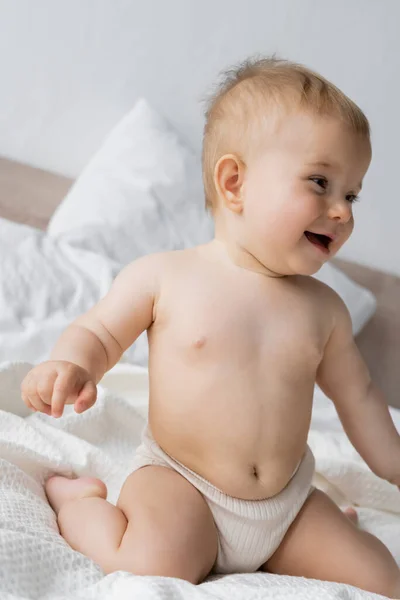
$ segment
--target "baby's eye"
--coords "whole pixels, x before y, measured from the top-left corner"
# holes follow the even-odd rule
[[[352,204],[353,203],[357,202],[359,199],[360,198],[356,195],[354,194],[350,194],[346,196],[346,200]]]
[[[317,184],[319,187],[325,190],[327,188],[328,184],[328,180],[324,177],[318,176],[314,176],[316,177],[311,177],[310,180]]]

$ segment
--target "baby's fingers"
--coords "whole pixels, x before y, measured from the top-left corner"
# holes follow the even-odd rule
[[[39,411],[49,415],[50,413],[50,406],[43,401],[40,394],[38,389],[38,385],[36,379],[32,377],[28,374],[23,381],[21,385],[21,395],[22,399],[28,408],[35,411]]]
[[[51,413],[51,407],[43,402],[37,392],[30,391],[29,395],[23,392],[22,393],[22,398],[25,404],[32,410],[42,412],[48,415],[52,414]]]
[[[57,373],[50,373],[49,375],[41,377],[37,384],[37,391],[38,395],[44,404],[51,406],[52,394],[54,386],[54,383],[57,377]]]
[[[81,413],[88,409],[92,407],[96,401],[97,395],[97,388],[93,381],[90,380],[85,383],[75,403],[74,409],[76,413]]]
[[[51,401],[51,412],[52,416],[56,418],[62,416],[65,404],[68,399],[70,399],[73,394],[77,395],[75,390],[76,382],[71,380],[70,374],[59,374],[54,384],[52,396]]]

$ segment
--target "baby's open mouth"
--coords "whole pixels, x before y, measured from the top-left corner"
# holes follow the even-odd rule
[[[323,234],[319,234],[308,231],[305,231],[304,234],[311,243],[316,246],[322,250],[326,252],[329,252],[329,246],[332,241],[332,239],[328,236]]]

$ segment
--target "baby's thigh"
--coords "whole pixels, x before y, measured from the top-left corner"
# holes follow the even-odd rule
[[[143,467],[131,474],[123,485],[117,505],[128,519],[128,526],[119,551],[135,558],[134,574],[169,576],[181,578],[196,583],[202,581],[211,570],[216,558],[217,550],[217,532],[211,512],[203,497],[198,490],[178,473],[166,467],[150,465]]]
[[[396,598],[400,593],[400,572],[390,552],[379,540],[370,534],[362,531],[346,517],[333,501],[321,491],[315,490],[309,497],[295,520],[291,526],[277,551],[262,568],[267,571],[279,574],[298,576],[350,584],[365,590]]]

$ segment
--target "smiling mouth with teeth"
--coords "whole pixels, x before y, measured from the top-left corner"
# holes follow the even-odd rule
[[[328,254],[329,252],[329,246],[332,241],[331,238],[325,235],[321,234],[314,233],[309,231],[305,231],[304,234],[307,239],[315,246],[324,252]]]

